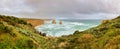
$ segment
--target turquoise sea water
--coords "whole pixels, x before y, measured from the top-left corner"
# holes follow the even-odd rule
[[[49,36],[59,36],[66,35],[73,34],[76,30],[83,31],[89,28],[94,27],[100,24],[101,22],[101,20],[62,20],[63,24],[61,26],[59,23],[60,20],[56,20],[57,24],[52,24],[52,20],[48,20],[50,21],[46,20],[44,25],[41,25],[36,27],[37,31],[45,33]]]

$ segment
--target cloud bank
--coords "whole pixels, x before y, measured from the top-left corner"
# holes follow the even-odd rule
[[[50,18],[59,19],[108,19],[113,18],[120,14],[120,0],[1,0],[0,5],[0,14],[14,15],[19,17],[34,18],[41,18],[46,19]]]

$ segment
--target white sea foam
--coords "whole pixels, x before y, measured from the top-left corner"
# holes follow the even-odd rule
[[[86,25],[84,23],[74,22],[69,24],[78,25]]]

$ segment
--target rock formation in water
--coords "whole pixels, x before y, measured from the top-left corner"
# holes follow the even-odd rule
[[[56,24],[56,20],[52,20],[52,24]]]
[[[61,21],[58,23],[61,25],[64,23]]]

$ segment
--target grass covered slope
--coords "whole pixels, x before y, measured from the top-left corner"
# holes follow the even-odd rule
[[[0,15],[0,49],[37,49],[41,47],[40,44],[41,43],[43,43],[40,41],[44,40],[43,41],[46,39],[42,36],[38,35],[36,31],[33,27],[32,25],[21,19],[11,16]]]
[[[92,28],[89,29],[81,32],[77,31],[72,35],[66,36],[65,36],[58,38],[58,41],[56,42],[58,42],[60,46],[57,46],[64,49],[120,49],[120,16],[119,16],[116,18],[111,20],[107,20],[103,23],[96,27]]]

